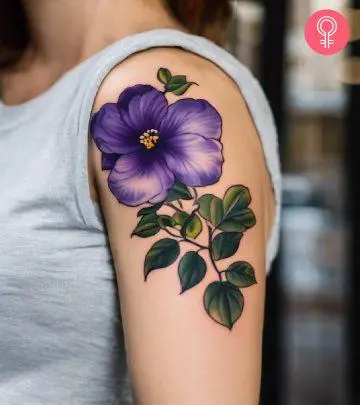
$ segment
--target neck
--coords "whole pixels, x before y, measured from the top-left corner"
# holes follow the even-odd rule
[[[32,0],[22,0],[29,20],[33,43],[28,53],[34,59],[52,65],[61,65],[65,69],[72,66],[96,52],[112,42],[129,35],[148,30],[163,27],[177,27],[177,23],[171,18],[162,0]]]

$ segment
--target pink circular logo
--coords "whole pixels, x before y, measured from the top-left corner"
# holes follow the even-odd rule
[[[326,9],[314,13],[309,19],[305,27],[305,39],[312,50],[323,55],[333,55],[343,50],[346,46],[350,37],[350,29],[349,24],[343,15],[334,10]]]

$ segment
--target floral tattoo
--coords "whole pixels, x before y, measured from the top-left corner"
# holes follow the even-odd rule
[[[182,294],[202,282],[208,270],[208,266],[202,255],[207,255],[218,278],[205,289],[203,301],[206,312],[215,321],[231,330],[243,312],[244,298],[241,289],[257,284],[253,266],[244,261],[238,261],[223,269],[219,261],[232,257],[237,252],[245,232],[257,223],[251,207],[251,196],[248,188],[242,185],[234,185],[227,190],[222,199],[211,194],[199,196],[197,188],[217,183],[221,177],[224,160],[221,140],[222,130],[222,117],[207,100],[183,98],[169,105],[166,94],[171,93],[177,96],[184,95],[194,83],[187,80],[186,76],[173,76],[167,68],[160,68],[157,77],[165,89],[161,91],[149,85],[136,85],[123,91],[116,103],[105,104],[93,117],[91,124],[91,133],[96,144],[102,153],[102,170],[109,171],[108,186],[119,203],[134,207],[144,206],[138,212],[139,221],[131,236],[147,238],[166,233],[166,237],[155,242],[147,253],[144,262],[145,282],[151,272],[171,266],[180,257],[180,244],[186,243],[194,249],[184,254],[177,265]],[[204,231],[207,243],[200,244],[197,239]],[[172,216],[161,213],[163,208],[174,211]]]

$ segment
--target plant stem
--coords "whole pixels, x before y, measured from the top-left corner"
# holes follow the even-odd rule
[[[202,250],[208,250],[211,262],[215,270],[218,275],[220,281],[222,281],[222,272],[218,268],[215,260],[213,254],[212,245],[212,241],[214,229],[207,223],[209,237],[208,239],[209,247],[201,245],[194,241],[190,240],[185,237],[178,243],[186,242],[198,247],[199,248],[198,253]],[[185,213],[173,204],[169,202],[164,204],[178,212]],[[181,235],[176,235],[171,232],[167,229],[163,228],[169,235],[175,238],[181,238]],[[196,203],[198,199],[198,194],[196,188],[192,188],[194,195],[194,199]],[[191,213],[193,214],[200,210],[199,207]],[[177,201],[182,209],[182,204],[180,200]]]
[[[193,211],[192,210],[192,214],[194,214],[198,213],[200,208],[199,207],[197,208]]]
[[[172,236],[176,238],[181,238],[181,236],[179,235],[177,235],[171,232],[167,229],[165,228],[161,228],[171,236]]]
[[[165,203],[166,206],[170,207],[179,212],[185,212],[183,211],[174,205],[175,204],[169,203]]]
[[[191,244],[200,248],[200,250],[209,250],[209,248],[205,246],[201,245],[196,242],[193,241],[186,238],[183,239],[179,241],[182,242],[186,242]]]
[[[218,275],[220,281],[222,281],[222,275],[216,264],[215,260],[213,256],[212,245],[212,241],[213,231],[209,224],[208,226],[209,234],[209,255],[212,263]]]
[[[177,201],[181,209],[183,209],[183,205],[180,199],[178,200]]]
[[[202,250],[202,249],[209,250],[209,247],[201,245],[194,241],[190,240],[189,239],[185,237],[184,239],[178,242],[186,242],[198,247]],[[166,203],[165,205],[172,208],[177,211],[182,213],[186,213],[185,212],[175,206],[174,204],[170,203]],[[168,234],[176,238],[180,238],[181,237],[180,235],[176,235],[169,231],[168,229],[164,228],[163,228]],[[197,208],[194,212],[194,213],[199,210]],[[181,204],[180,200],[179,203],[180,204]]]
[[[191,244],[200,248],[200,250],[206,249],[204,250],[209,250],[208,247],[202,245],[197,243],[197,242],[190,240],[186,238],[184,238],[178,242],[186,242]],[[183,236],[177,235],[175,234],[170,231],[166,228],[161,228],[171,236],[175,238],[180,238]]]
[[[198,197],[198,193],[196,189],[197,188],[192,188],[194,195],[195,202],[197,203]]]

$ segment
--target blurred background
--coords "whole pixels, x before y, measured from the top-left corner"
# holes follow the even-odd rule
[[[267,300],[264,349],[264,372],[262,392],[262,405],[325,405],[360,404],[360,374],[356,375],[360,359],[357,348],[360,338],[356,329],[360,290],[359,279],[356,268],[360,269],[359,222],[355,214],[360,197],[358,179],[360,152],[360,97],[359,93],[360,62],[357,83],[352,80],[347,70],[350,57],[359,57],[359,38],[360,17],[358,13],[358,27],[353,26],[353,41],[343,53],[333,56],[321,56],[311,51],[304,38],[304,27],[311,14],[321,9],[335,9],[349,16],[349,9],[360,8],[359,1],[350,2],[339,0],[285,0],[261,1],[239,0],[234,3],[234,20],[228,47],[260,80],[271,104],[279,130],[279,139],[284,177],[283,187],[282,242],[280,255],[269,278]]]

